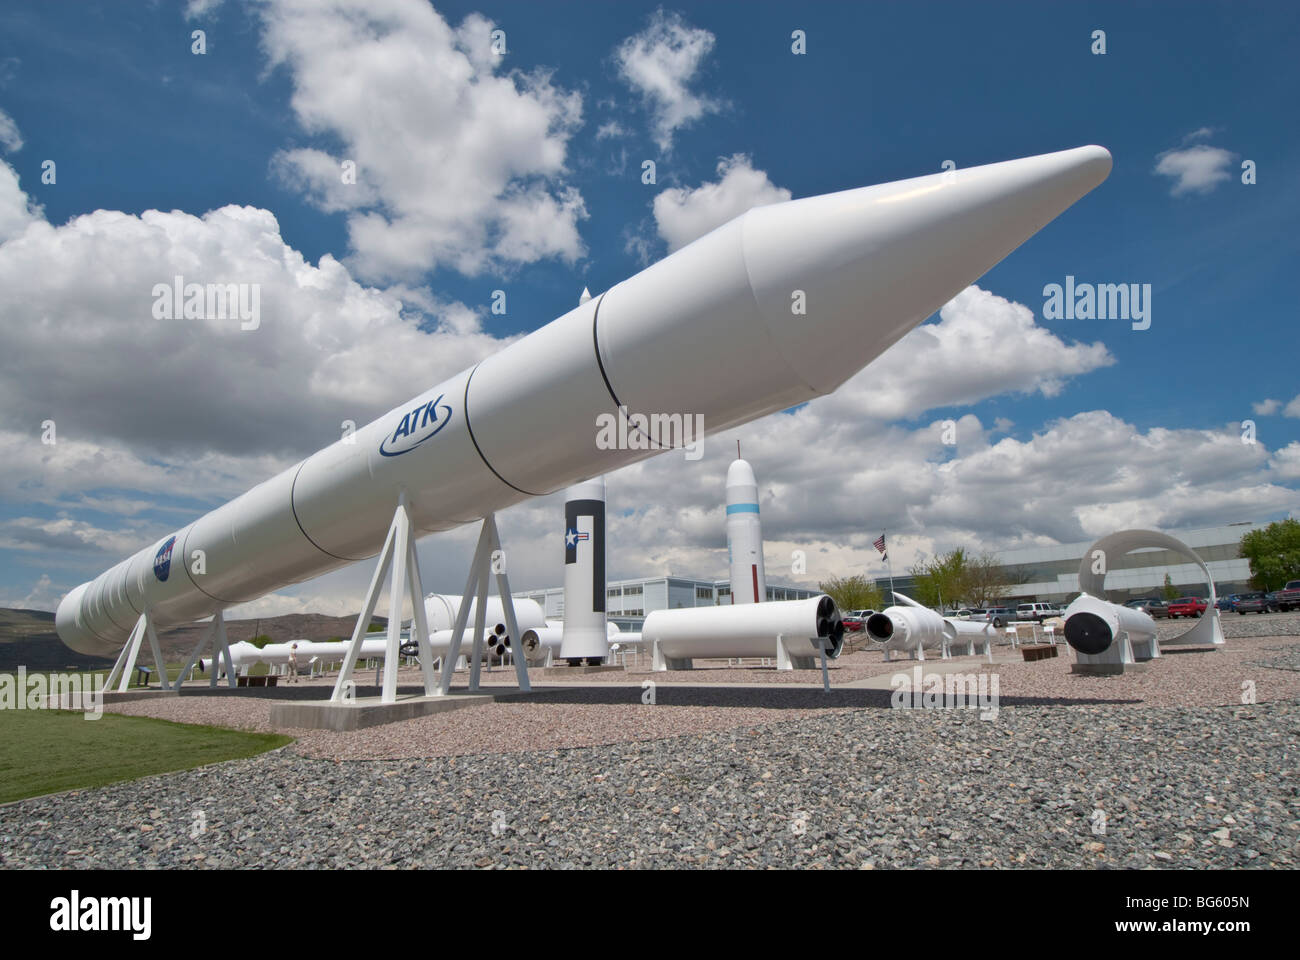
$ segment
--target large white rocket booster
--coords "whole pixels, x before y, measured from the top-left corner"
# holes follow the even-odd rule
[[[733,604],[754,603],[762,602],[766,597],[766,588],[757,482],[751,464],[738,457],[729,467],[726,480],[726,532],[728,544],[731,597]]]
[[[646,616],[641,633],[642,643],[650,646],[655,670],[688,669],[693,658],[776,658],[780,669],[809,668],[820,654],[823,642],[829,659],[838,658],[843,646],[844,625],[832,597],[821,595],[816,597],[746,606],[712,606],[653,610]]]
[[[601,443],[602,423],[617,421],[621,413],[695,416],[709,435],[830,393],[1107,177],[1112,161],[1104,147],[1088,147],[756,207],[530,334],[144,549],[65,595],[56,614],[57,633],[70,648],[99,657],[116,654],[145,610],[157,628],[195,620],[379,553],[403,492],[417,537],[442,531],[648,457],[663,449],[658,443]]]

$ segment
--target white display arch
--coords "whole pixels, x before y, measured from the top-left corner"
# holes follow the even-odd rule
[[[1219,617],[1216,588],[1208,567],[1190,547],[1169,535],[1152,530],[1130,529],[1110,534],[1095,541],[1085,552],[1081,562],[1078,577],[1080,590],[1096,597],[1105,598],[1104,584],[1107,572],[1111,567],[1110,558],[1123,556],[1136,550],[1148,548],[1167,549],[1179,554],[1197,565],[1203,573],[1209,589],[1208,610],[1191,629],[1178,637],[1159,641],[1160,645],[1206,645],[1221,646],[1225,644]],[[1098,550],[1103,561],[1101,573],[1095,571]]]

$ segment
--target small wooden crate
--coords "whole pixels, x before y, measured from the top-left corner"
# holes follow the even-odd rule
[[[1058,656],[1058,652],[1056,646],[1052,644],[1030,644],[1028,645],[1021,645],[1021,649],[1024,661],[1029,662]]]

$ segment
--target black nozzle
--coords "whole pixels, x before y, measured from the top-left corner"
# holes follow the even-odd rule
[[[1099,654],[1107,650],[1113,639],[1110,627],[1103,618],[1091,612],[1079,612],[1070,616],[1065,623],[1065,637],[1070,646],[1080,653],[1090,655]]]

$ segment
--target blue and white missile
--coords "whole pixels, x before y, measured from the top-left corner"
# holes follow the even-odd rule
[[[1087,147],[756,207],[358,430],[126,559],[63,597],[56,616],[57,633],[70,648],[99,657],[116,655],[145,610],[157,628],[193,621],[380,553],[400,497],[405,494],[417,537],[443,531],[662,452],[663,446],[601,443],[602,425],[623,415],[700,417],[709,435],[830,393],[1107,177],[1112,159],[1103,147]]]
[[[766,587],[757,482],[751,466],[747,461],[738,458],[729,467],[726,479],[726,532],[728,545],[731,600],[733,604],[754,603],[762,602],[766,597]]]

